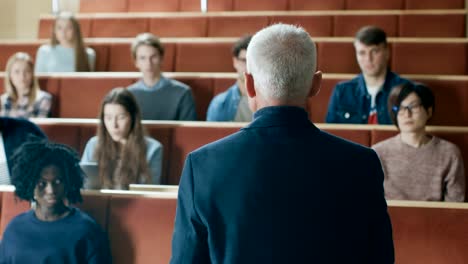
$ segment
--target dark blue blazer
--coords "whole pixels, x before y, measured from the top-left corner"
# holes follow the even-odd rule
[[[11,163],[10,159],[15,150],[22,144],[26,141],[29,140],[41,138],[46,138],[45,134],[33,123],[25,119],[20,119],[4,117],[0,117],[0,131],[1,131],[4,143],[5,153],[7,158],[8,166],[10,173],[13,166]]]
[[[379,159],[373,150],[334,136],[320,130],[309,121],[308,115],[302,108],[290,107],[267,107],[256,112],[252,123],[238,132],[221,140],[207,145],[189,154],[186,160],[179,188],[179,194],[172,248],[172,263],[237,263],[242,264],[257,263],[394,263],[394,253],[391,225],[383,190],[383,173]]]

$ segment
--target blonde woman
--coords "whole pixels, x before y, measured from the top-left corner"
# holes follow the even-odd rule
[[[35,72],[81,72],[94,71],[95,65],[95,51],[89,47],[85,47],[83,41],[79,23],[75,17],[70,13],[60,13],[54,22],[52,36],[50,44],[42,45],[37,52]]]
[[[0,115],[10,117],[32,118],[39,117],[49,117],[52,103],[52,96],[47,92],[40,90],[38,83],[33,71],[34,67],[32,59],[27,53],[19,52],[11,56],[8,61],[6,66],[5,83],[5,93],[0,96],[1,106]]]

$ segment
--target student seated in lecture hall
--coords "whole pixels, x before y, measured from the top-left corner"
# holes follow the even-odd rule
[[[21,52],[17,52],[9,58],[6,66],[5,79],[5,93],[0,96],[1,106],[0,115],[10,117],[32,118],[43,117],[48,117],[50,114],[52,103],[52,96],[48,93],[40,89],[37,79],[34,73],[34,67],[32,58],[27,53]]]
[[[147,120],[196,120],[196,114],[194,98],[190,87],[178,81],[166,77],[161,73],[161,68],[164,57],[164,47],[158,38],[154,35],[150,33],[142,33],[137,36],[133,42],[131,47],[131,51],[135,65],[142,74],[142,79],[128,87],[129,91],[134,95],[141,109],[142,119]]]
[[[77,153],[67,146],[42,140],[24,143],[12,158],[15,162],[12,172],[12,183],[15,187],[15,195],[22,200],[28,201],[33,204],[32,209],[18,215],[6,227],[0,246],[0,263],[20,264],[27,263],[107,264],[112,263],[110,250],[107,236],[100,226],[88,215],[79,209],[68,205],[83,201],[80,190],[83,185],[84,175],[79,166],[79,157]]]
[[[362,73],[353,79],[339,83],[335,87],[330,99],[326,119],[326,123],[344,123],[367,124],[392,124],[391,119],[387,109],[388,96],[392,88],[397,85],[409,81],[402,78],[388,68],[389,54],[389,49],[385,32],[380,28],[373,26],[367,26],[360,29],[356,34],[354,44],[357,61]]]
[[[428,87],[420,84],[405,83],[393,89],[389,98],[389,105],[391,116],[400,133],[393,137],[378,143],[373,147],[380,157],[385,175],[384,184],[386,199],[398,200],[447,201],[454,202],[463,202],[465,198],[465,180],[463,159],[459,148],[452,143],[427,133],[425,129],[427,123],[434,114],[435,106],[434,95]]]
[[[96,55],[93,49],[84,45],[79,23],[77,19],[70,13],[66,12],[61,12],[56,18],[53,26],[53,30],[50,44],[46,44],[39,47],[36,57],[35,73],[56,72],[81,72],[94,71],[95,67]]]
[[[235,84],[231,86],[228,90],[214,97],[209,105],[207,113],[207,121],[224,121],[247,122],[251,122],[253,114],[248,105],[248,101],[245,88],[244,72],[246,71],[246,54],[247,48],[252,36],[248,35],[248,36],[243,37],[236,42],[232,48],[233,66],[237,73],[237,79]]]
[[[153,184],[160,184],[162,167],[163,147],[160,142],[152,138],[145,136],[144,128],[141,122],[141,117],[139,108],[133,95],[126,88],[114,88],[105,97],[102,102],[99,117],[100,121],[97,132],[97,136],[93,137],[87,143],[82,158],[83,163],[97,162],[99,173],[96,178],[89,178],[84,186],[89,189],[128,189],[130,183]]]

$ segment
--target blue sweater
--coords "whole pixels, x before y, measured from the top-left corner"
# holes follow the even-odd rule
[[[9,224],[6,229],[2,240],[0,244],[0,263],[46,263],[51,264],[55,263],[82,264],[88,263],[105,264],[112,262],[107,239],[101,229],[95,221],[86,214],[76,208],[72,208],[68,216],[62,219],[50,222],[42,221],[36,218],[34,211],[30,210],[15,217]]]

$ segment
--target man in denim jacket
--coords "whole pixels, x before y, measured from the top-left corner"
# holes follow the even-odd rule
[[[249,43],[252,36],[248,35],[238,40],[234,45],[232,49],[233,61],[233,65],[236,70],[238,76],[235,84],[231,86],[228,90],[214,97],[209,106],[207,113],[207,121],[225,121],[248,122],[252,121],[252,113],[248,106],[247,97],[245,90],[245,84],[244,73],[246,70],[246,51]]]
[[[395,86],[409,81],[392,72],[388,68],[389,50],[385,32],[380,28],[373,26],[365,26],[357,32],[354,44],[356,52],[356,57],[362,73],[350,81],[345,81],[337,84],[330,99],[326,121],[328,123],[378,124],[392,124],[387,106],[388,96],[391,89]]]

